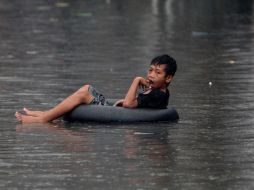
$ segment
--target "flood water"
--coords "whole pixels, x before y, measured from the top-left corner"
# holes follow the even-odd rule
[[[41,0],[1,0],[0,6],[0,189],[133,189],[141,190],[150,189],[158,190],[185,189],[254,189],[254,29],[253,0],[202,0],[179,1],[175,0],[90,0],[86,1],[78,0],[53,1]],[[150,60],[155,56],[167,52],[177,60],[178,70],[170,89],[171,93],[170,104],[176,108],[180,116],[179,122],[158,123],[115,124],[107,123],[66,123],[21,125],[14,118],[15,111],[25,107],[44,110],[51,108],[84,84],[92,84],[108,98],[123,98],[134,76],[145,76]]]

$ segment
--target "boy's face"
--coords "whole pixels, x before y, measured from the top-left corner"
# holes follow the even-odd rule
[[[165,70],[166,66],[163,64],[159,65],[150,65],[150,67],[147,74],[147,79],[149,80],[150,86],[153,89],[155,89],[160,88],[158,89],[166,88],[168,83],[170,83],[172,79],[172,75],[170,75],[166,76],[166,74]]]

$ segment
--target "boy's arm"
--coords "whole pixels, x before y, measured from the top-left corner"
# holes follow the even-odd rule
[[[139,105],[138,104],[136,96],[137,91],[140,85],[147,86],[149,85],[147,81],[142,77],[136,77],[133,81],[127,93],[123,102],[123,107],[128,108],[135,108]]]

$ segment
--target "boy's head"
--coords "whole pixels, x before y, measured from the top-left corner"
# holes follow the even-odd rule
[[[152,59],[150,67],[148,73],[148,78],[151,84],[152,88],[163,88],[168,86],[172,80],[175,73],[177,69],[177,65],[175,59],[168,55],[164,54],[156,57]]]

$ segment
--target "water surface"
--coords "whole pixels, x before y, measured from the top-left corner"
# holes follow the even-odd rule
[[[0,189],[7,189],[149,189],[253,189],[254,169],[254,116],[254,27],[253,0],[196,1],[157,0],[127,1],[118,0],[62,1],[3,0],[0,4],[0,72],[0,182]],[[176,123],[104,124],[97,123],[69,124],[64,123],[20,125],[13,116],[14,112],[25,106],[36,109],[49,109],[84,84],[92,84],[109,98],[123,98],[134,76],[144,76],[150,61],[155,55],[168,53],[177,59],[179,69],[170,88],[171,95],[170,102],[179,112],[180,120]]]

